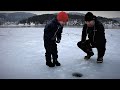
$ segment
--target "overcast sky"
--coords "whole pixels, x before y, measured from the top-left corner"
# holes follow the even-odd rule
[[[95,15],[98,16],[107,17],[107,18],[120,17],[120,11],[90,11],[91,12]],[[28,12],[33,13],[38,15],[52,13],[57,13],[61,11],[0,11],[0,13],[7,13],[20,12]],[[68,12],[75,12],[84,13],[84,14],[88,12],[88,11],[65,11]]]

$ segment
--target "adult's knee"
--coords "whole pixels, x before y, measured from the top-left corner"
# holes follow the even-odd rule
[[[82,45],[82,44],[81,40],[80,42],[77,43],[77,45],[80,49]]]

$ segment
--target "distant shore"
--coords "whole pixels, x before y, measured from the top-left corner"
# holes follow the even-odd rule
[[[0,28],[44,28],[45,26],[44,25],[40,26],[21,26],[15,25],[11,26],[7,25],[3,26],[1,24]],[[110,26],[112,27],[105,26],[105,29],[120,29],[120,26]],[[63,26],[66,28],[82,28],[82,26]]]

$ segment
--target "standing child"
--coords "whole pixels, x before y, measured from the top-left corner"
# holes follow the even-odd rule
[[[46,61],[46,65],[50,67],[54,67],[56,64],[56,66],[60,66],[61,65],[58,61],[57,59],[58,57],[57,44],[55,43],[60,43],[62,30],[63,30],[63,26],[65,25],[68,20],[68,14],[65,12],[62,11],[58,13],[56,18],[53,19],[50,23],[46,24],[46,25],[44,29],[44,45],[46,52],[45,53]],[[51,57],[52,55],[53,60],[52,62]]]

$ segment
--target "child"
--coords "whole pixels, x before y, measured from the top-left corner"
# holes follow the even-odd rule
[[[56,18],[53,19],[50,23],[46,24],[45,28],[44,29],[44,45],[46,52],[45,53],[46,61],[46,65],[50,67],[54,67],[56,64],[56,66],[60,66],[61,65],[58,61],[57,59],[58,57],[57,44],[55,43],[60,43],[62,30],[63,30],[63,26],[67,23],[68,19],[68,14],[67,13],[62,11],[63,12],[60,12],[58,13]],[[51,55],[53,59],[53,63],[51,60]]]

